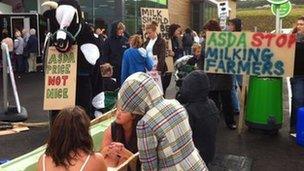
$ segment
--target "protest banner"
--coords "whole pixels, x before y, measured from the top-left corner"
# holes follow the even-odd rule
[[[169,29],[170,25],[169,14],[168,9],[154,8],[141,8],[141,13],[142,29],[144,37],[145,40],[146,36],[146,29],[145,29],[147,24],[151,24],[152,22],[153,21],[157,23],[158,24],[157,33],[159,33],[163,39],[164,38],[166,41],[166,46],[167,50],[172,50],[171,41],[169,37]],[[165,61],[167,65],[168,68],[168,72],[173,72],[174,67],[173,66],[173,57],[169,55],[167,55]]]
[[[295,46],[296,42],[295,35],[262,33],[242,32],[207,32],[204,71],[210,73],[234,74],[279,77],[284,77],[293,76]]]
[[[76,86],[77,54],[77,45],[74,45],[69,52],[63,53],[58,52],[55,47],[49,47],[48,51],[48,55],[46,63],[45,76],[44,104],[44,110],[60,110],[66,107],[70,107],[75,105],[76,95]]]
[[[169,18],[169,14],[168,9],[154,8],[141,8],[141,17],[142,25],[143,35],[146,35],[146,31],[145,29],[147,24],[151,24],[152,21],[156,22],[158,25],[157,31],[165,40],[169,40],[169,29],[170,25]]]

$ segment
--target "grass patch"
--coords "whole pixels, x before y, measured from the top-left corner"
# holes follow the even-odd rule
[[[270,9],[270,8],[266,9],[237,9],[237,17],[241,19],[243,22],[243,30],[246,31],[254,31],[254,27],[256,26],[259,32],[269,32],[275,29],[275,17],[272,13]],[[283,28],[292,28],[297,20],[300,16],[304,15],[304,5],[301,5],[294,8],[293,8],[291,12],[287,17],[283,18]]]

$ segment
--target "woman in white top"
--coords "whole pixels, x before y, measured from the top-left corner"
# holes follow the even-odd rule
[[[38,171],[67,171],[65,170],[74,171],[106,171],[107,169],[105,165],[104,159],[102,155],[93,151],[93,146],[92,139],[89,133],[90,120],[83,109],[77,106],[76,107],[63,109],[58,115],[55,119],[51,128],[51,132],[47,142],[47,146],[46,151],[40,158],[38,164]]]
[[[152,22],[151,24],[146,25],[146,33],[148,38],[147,39],[143,46],[146,50],[148,54],[148,56],[156,56],[157,58],[157,62],[156,69],[159,73],[161,77],[161,80],[164,94],[171,81],[171,73],[166,72],[168,71],[168,69],[165,61],[166,55],[166,43],[164,39],[159,35],[157,33],[157,27],[158,27],[156,22]]]

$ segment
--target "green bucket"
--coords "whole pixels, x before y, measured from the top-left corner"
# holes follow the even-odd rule
[[[283,106],[282,83],[282,78],[263,77],[251,76],[249,83],[249,90],[247,98],[246,113],[246,119],[245,117],[246,125],[250,128],[266,130],[277,130],[281,128],[283,121]]]

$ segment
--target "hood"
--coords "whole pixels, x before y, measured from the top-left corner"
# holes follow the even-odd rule
[[[117,37],[116,32],[118,24],[119,23],[122,21],[116,21],[111,24],[109,37],[113,37],[111,38]]]
[[[142,72],[138,72],[134,74],[133,74],[125,80],[118,94],[118,98],[117,105],[122,110],[126,112],[130,112],[133,114],[143,115],[148,111],[154,106],[160,102],[164,100],[162,91],[161,90],[157,84],[148,74]]]
[[[228,21],[231,22],[235,27],[235,31],[242,31],[242,21],[240,19],[236,18],[232,19]]]
[[[209,91],[210,89],[210,85],[208,77],[202,70],[195,70],[185,77],[182,83],[182,86],[180,90],[180,95],[179,99],[181,102],[182,103],[186,103],[200,101],[206,101],[208,98]]]

